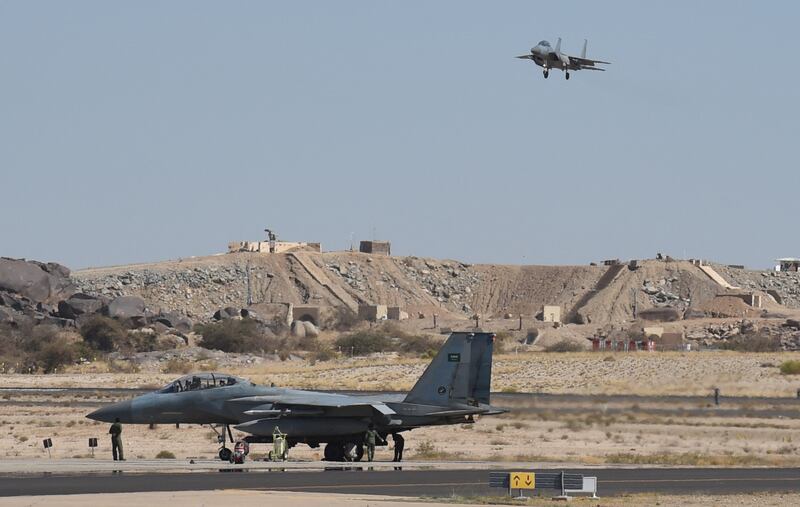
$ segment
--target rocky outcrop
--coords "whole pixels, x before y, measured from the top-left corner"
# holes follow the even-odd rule
[[[732,322],[724,322],[717,324],[711,324],[687,330],[686,339],[699,345],[707,347],[718,347],[733,340],[741,340],[756,339],[765,337],[774,339],[782,350],[789,351],[800,350],[800,322],[792,319],[769,321],[762,321],[758,324],[750,319],[743,319]]]
[[[762,291],[772,295],[776,302],[791,308],[800,308],[800,272],[783,272],[740,269],[727,266],[714,265],[715,269],[726,278],[743,289],[753,291]]]
[[[76,289],[71,282],[69,269],[57,263],[44,263],[20,259],[0,258],[0,290],[21,296],[35,303],[53,304],[70,296]]]

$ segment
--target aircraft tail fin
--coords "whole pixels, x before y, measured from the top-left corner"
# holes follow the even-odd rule
[[[584,39],[583,50],[582,48],[581,57],[582,59],[586,59],[587,47],[588,40],[586,39]]]
[[[560,49],[561,45],[561,38],[559,37],[556,44],[555,51],[556,54],[560,54],[561,53]]]
[[[452,404],[490,404],[490,388],[493,347],[495,334],[482,332],[453,332],[403,401],[410,403],[441,406],[448,406]]]

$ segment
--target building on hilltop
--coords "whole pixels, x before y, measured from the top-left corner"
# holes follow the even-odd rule
[[[775,268],[776,271],[785,271],[796,272],[800,271],[800,259],[796,258],[781,258],[776,260],[779,264]]]
[[[371,240],[367,241],[360,241],[359,251],[363,253],[377,254],[384,255],[391,255],[391,245],[389,241],[382,241]]]

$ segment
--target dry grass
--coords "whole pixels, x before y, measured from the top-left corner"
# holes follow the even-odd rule
[[[796,465],[800,460],[796,459],[786,459],[773,457],[750,455],[708,455],[695,452],[685,453],[670,453],[664,452],[662,453],[644,455],[627,453],[611,454],[603,457],[605,463],[614,464],[634,464],[684,466],[714,466],[727,467],[750,466],[785,466]]]

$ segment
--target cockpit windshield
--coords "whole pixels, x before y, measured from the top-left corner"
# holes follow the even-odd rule
[[[550,47],[550,43],[548,41],[544,40],[541,41],[537,44],[544,47]]]
[[[173,393],[216,388],[248,382],[245,379],[221,373],[197,373],[184,376],[170,383],[157,392],[164,393]]]

